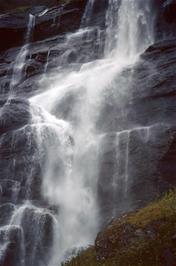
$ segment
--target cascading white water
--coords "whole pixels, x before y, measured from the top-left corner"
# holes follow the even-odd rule
[[[153,39],[153,34],[151,30],[151,26],[150,21],[152,17],[150,10],[150,1],[146,1],[142,5],[141,9],[141,1],[135,1],[123,0],[119,11],[118,26],[118,30],[117,45],[114,50],[117,56],[131,57],[136,55],[142,52],[147,47],[152,43]]]
[[[25,43],[20,50],[16,58],[13,69],[13,73],[10,85],[10,97],[13,97],[13,89],[21,80],[24,66],[25,66],[26,57],[28,52],[29,44],[32,32],[35,25],[35,16],[31,14],[29,14],[29,18],[26,35],[25,38]]]
[[[115,56],[117,61],[117,58],[125,58],[126,61],[138,55],[148,47],[153,41],[153,36],[152,17],[150,4],[150,0],[145,2],[132,0],[121,0],[123,1],[115,0],[109,0],[110,5],[107,14],[107,26],[106,51],[107,55]]]
[[[86,8],[84,14],[82,18],[81,24],[81,28],[87,26],[90,21],[92,13],[93,5],[94,7],[95,0],[88,0],[88,2],[86,6]]]
[[[134,0],[122,0],[121,3],[117,0],[109,0],[109,8],[107,11],[107,29],[105,51],[105,58],[87,63],[83,64],[79,70],[63,71],[63,74],[56,74],[47,78],[51,80],[52,84],[45,92],[32,98],[31,101],[31,108],[38,141],[38,145],[41,155],[45,153],[47,158],[45,162],[43,178],[43,195],[53,204],[59,206],[59,213],[57,218],[59,226],[58,232],[56,232],[55,247],[51,265],[55,265],[68,257],[69,252],[76,248],[84,247],[92,243],[99,228],[99,219],[97,199],[98,158],[100,146],[100,136],[97,130],[97,122],[106,91],[110,89],[115,77],[121,74],[123,69],[137,60],[137,56],[152,42],[152,27],[150,23],[150,8],[149,1],[144,2]],[[70,94],[74,99],[70,116],[66,122],[64,119],[59,119],[60,113],[56,111],[64,99],[66,99]],[[94,1],[88,1],[87,9],[83,18],[84,22],[89,20],[90,11]],[[125,182],[128,183],[128,160],[125,167]],[[128,144],[127,142],[126,156],[128,157]],[[41,105],[38,110],[35,105]],[[130,138],[128,132],[126,137]]]

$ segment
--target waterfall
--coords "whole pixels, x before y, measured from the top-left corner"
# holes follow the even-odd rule
[[[89,62],[82,65],[79,71],[75,70],[65,71],[63,76],[56,74],[53,79],[50,77],[52,85],[43,93],[31,98],[31,105],[34,121],[37,117],[35,106],[40,104],[40,115],[43,119],[38,119],[38,129],[37,133],[38,145],[41,154],[46,153],[47,159],[44,164],[43,185],[43,194],[51,204],[59,205],[59,213],[57,218],[60,230],[56,232],[55,247],[55,253],[53,256],[52,266],[62,261],[66,258],[73,252],[74,248],[81,248],[93,243],[95,236],[99,229],[99,214],[97,198],[97,187],[99,168],[99,154],[101,138],[96,127],[97,122],[106,91],[110,89],[114,78],[121,74],[122,70],[130,64],[137,60],[138,55],[147,47],[152,43],[152,25],[150,25],[151,12],[149,2],[141,4],[135,0],[109,0],[109,7],[107,11],[106,22],[107,27],[106,34],[105,57],[99,60]],[[125,186],[124,193],[127,193],[128,187],[128,164],[129,142],[130,134],[127,130],[126,135],[126,159],[124,172]],[[71,110],[66,118],[60,119],[61,113],[57,111],[63,100],[68,100],[71,96]],[[90,19],[94,0],[89,0],[82,21],[82,26],[86,26]]]
[[[29,14],[29,20],[28,22],[27,29],[25,37],[25,43],[21,48],[18,54],[14,63],[13,72],[11,81],[10,86],[10,97],[12,97],[13,92],[13,88],[20,83],[21,79],[22,79],[23,71],[25,64],[26,57],[28,53],[29,45],[29,43],[31,39],[33,29],[35,25],[35,16],[31,14]]]
[[[2,240],[0,251],[0,263],[5,259],[9,242],[20,244],[19,258],[18,255],[13,266],[57,266],[74,255],[79,250],[93,244],[97,233],[102,225],[102,217],[99,199],[98,191],[102,154],[108,134],[105,129],[98,124],[105,119],[102,111],[108,97],[116,87],[117,95],[115,101],[121,106],[124,99],[128,101],[130,78],[124,77],[124,71],[133,65],[138,59],[141,53],[153,42],[152,19],[152,12],[149,1],[125,0],[109,0],[104,30],[98,26],[93,26],[91,22],[95,6],[101,0],[88,0],[80,27],[76,32],[66,34],[56,46],[49,46],[47,58],[44,68],[45,73],[38,82],[40,89],[30,100],[29,105],[24,100],[12,99],[9,106],[5,105],[2,114],[6,112],[11,104],[15,106],[13,111],[18,112],[17,105],[23,115],[22,126],[7,134],[3,134],[0,143],[2,147],[10,143],[9,151],[22,146],[21,156],[17,165],[15,159],[11,168],[7,170],[8,176],[12,175],[14,169],[24,168],[20,175],[10,183],[9,178],[0,182],[0,197],[5,188],[9,186],[9,191],[13,204],[7,207],[11,215],[7,222],[8,226],[0,226],[0,233]],[[135,127],[131,129],[124,129],[112,133],[113,144],[115,148],[116,164],[116,172],[112,181],[106,180],[107,186],[112,187],[111,195],[114,205],[118,203],[119,183],[122,188],[120,192],[125,199],[128,195],[130,179],[130,153],[131,135],[136,131],[147,143],[151,127]],[[35,26],[35,17],[30,14],[24,45],[20,50],[15,60],[10,88],[10,99],[15,95],[13,89],[23,80],[23,72],[33,30]],[[57,55],[57,67],[53,70],[48,71],[53,53]],[[39,16],[44,16],[48,10],[44,10]],[[117,210],[114,208],[114,217]],[[42,52],[46,49],[43,45]]]

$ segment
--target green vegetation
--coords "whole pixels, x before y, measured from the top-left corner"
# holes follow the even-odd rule
[[[126,266],[176,266],[176,189],[166,194],[163,198],[136,212],[122,217],[111,224],[102,232],[98,235],[94,247],[91,247],[87,250],[81,253],[71,261],[65,264],[65,266]]]

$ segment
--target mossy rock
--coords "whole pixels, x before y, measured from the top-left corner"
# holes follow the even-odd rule
[[[100,265],[105,266],[176,266],[176,192],[175,190],[168,193],[163,198],[136,212],[127,215],[113,221],[106,229],[99,233],[95,242],[95,246],[91,247],[74,258],[69,262],[64,265],[67,266],[96,266]]]

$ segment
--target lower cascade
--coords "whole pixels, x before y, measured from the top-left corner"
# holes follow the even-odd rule
[[[114,218],[122,214],[138,208],[143,200],[144,204],[148,201],[147,192],[139,191],[138,183],[143,173],[148,171],[148,175],[155,176],[156,160],[160,155],[157,139],[163,140],[163,155],[169,142],[164,138],[165,134],[170,134],[170,128],[169,121],[160,120],[149,114],[151,120],[147,118],[148,107],[144,108],[141,113],[137,108],[141,103],[135,97],[142,98],[145,93],[142,82],[147,77],[143,69],[151,73],[159,73],[147,63],[143,54],[146,49],[150,54],[150,48],[155,42],[156,10],[152,0],[102,0],[86,0],[79,24],[76,30],[65,32],[61,17],[70,16],[75,13],[74,4],[67,10],[67,4],[60,4],[59,8],[53,7],[42,10],[36,8],[27,18],[27,27],[23,44],[20,48],[10,49],[6,57],[14,57],[8,93],[5,84],[2,91],[3,95],[7,95],[0,109],[0,127],[1,131],[0,140],[0,172],[2,176],[0,180],[0,245],[0,266],[59,266],[74,256],[81,250],[88,247],[94,243],[97,233]],[[50,16],[53,16],[51,28],[55,35],[32,44],[32,39],[39,24],[43,22],[46,16],[46,26]],[[150,191],[151,198],[157,195],[154,184],[162,181],[154,179],[153,183],[146,178],[146,186]],[[54,30],[63,26],[63,33],[59,38]],[[40,74],[34,71],[42,64]],[[150,158],[153,163],[148,169]],[[100,14],[96,14],[97,9],[101,10]],[[158,110],[151,104],[151,108]],[[165,3],[164,8],[169,4]]]

